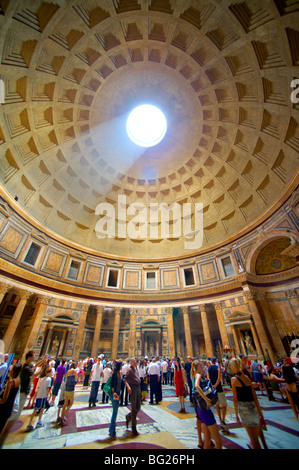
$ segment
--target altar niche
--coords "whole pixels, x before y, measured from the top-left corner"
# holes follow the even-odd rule
[[[152,322],[147,322],[142,325],[141,331],[142,343],[142,356],[150,358],[162,355],[162,327],[158,323]]]

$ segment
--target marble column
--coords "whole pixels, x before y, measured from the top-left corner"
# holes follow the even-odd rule
[[[174,334],[173,315],[173,308],[171,307],[167,307],[166,310],[167,317],[168,333],[169,354],[169,358],[175,357],[175,341]]]
[[[193,357],[193,352],[192,339],[190,326],[190,322],[188,310],[188,307],[184,307],[182,308],[184,324],[185,336],[186,344],[187,356]]]
[[[222,347],[228,346],[229,348],[229,341],[226,328],[224,319],[222,311],[221,303],[219,302],[215,303],[214,304],[214,305],[216,313],[219,329],[222,343]]]
[[[95,308],[97,309],[97,313],[95,329],[93,339],[91,353],[91,357],[96,357],[98,353],[99,345],[100,334],[101,332],[102,320],[104,312],[105,307],[101,305],[99,305]]]
[[[237,354],[240,354],[242,352],[240,346],[238,335],[238,333],[234,325],[231,326],[231,327],[234,339],[236,351]]]
[[[275,355],[269,342],[260,314],[256,305],[255,299],[256,295],[256,291],[252,290],[253,289],[249,289],[244,291],[244,297],[245,303],[248,303],[249,311],[252,315],[254,325],[258,334],[258,337],[262,348],[263,354],[266,354],[266,350],[268,351],[271,361],[275,364]]]
[[[67,349],[68,345],[68,342],[72,331],[72,327],[68,327],[67,330],[67,331],[64,342],[62,353],[61,354],[63,358],[64,356],[65,358]]]
[[[250,329],[256,346],[257,352],[258,355],[261,356],[263,355],[263,353],[262,349],[255,326],[252,322],[250,325]]]
[[[279,358],[285,356],[285,350],[279,334],[279,330],[275,321],[269,305],[266,299],[265,293],[259,292],[257,295],[257,299],[259,302],[263,311],[264,315],[266,319],[268,329],[271,336],[274,347]]]
[[[52,332],[53,332],[54,325],[51,323],[49,323],[47,327],[45,338],[43,344],[40,355],[42,357],[45,355],[48,349],[49,344]],[[28,353],[27,352],[24,348],[25,353],[24,354]]]
[[[213,355],[213,347],[208,324],[208,320],[206,310],[206,306],[204,305],[199,305],[200,313],[201,311],[201,316],[203,331],[204,338],[205,342],[205,346],[206,356],[208,357],[212,357]]]
[[[114,324],[113,337],[112,344],[111,355],[111,359],[113,360],[117,358],[118,346],[119,333],[120,321],[121,308],[117,308],[115,309]]]
[[[81,311],[79,323],[77,330],[76,340],[75,343],[74,347],[73,360],[78,361],[79,359],[80,352],[82,347],[82,343],[83,339],[84,329],[86,322],[87,313],[89,308],[89,304],[81,304]]]
[[[292,308],[291,312],[289,308],[288,319],[290,323],[289,327],[292,333],[294,332],[298,337],[299,333],[299,300],[297,295],[295,289],[291,289],[286,292],[286,296]]]
[[[2,283],[0,283],[0,306],[2,302],[5,296],[5,295],[13,286],[8,284]]]
[[[129,353],[129,357],[134,357],[135,355],[135,346],[136,326],[136,313],[137,313],[136,309],[131,309],[129,310],[130,314],[130,321],[129,340],[128,349]]]
[[[37,338],[41,323],[44,316],[45,311],[48,304],[51,299],[51,297],[43,295],[39,295],[37,301],[32,318],[25,347],[23,353],[23,360],[28,351],[33,349],[36,338]]]
[[[3,340],[5,347],[5,352],[14,352],[10,350],[10,349],[12,345],[13,338],[16,331],[29,298],[32,294],[32,292],[25,291],[21,291],[20,298],[18,304],[11,320],[3,338]]]

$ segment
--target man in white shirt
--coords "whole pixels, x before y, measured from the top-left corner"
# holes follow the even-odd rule
[[[150,387],[150,400],[149,404],[153,405],[154,403],[153,399],[155,394],[156,405],[157,404],[159,403],[158,396],[158,383],[160,379],[160,370],[159,365],[155,362],[157,361],[154,357],[152,361],[149,365],[148,371]]]
[[[94,406],[96,406],[98,392],[102,375],[103,370],[103,366],[101,362],[101,358],[100,355],[97,359],[96,363],[93,365],[91,373],[91,389],[89,399],[89,407]]]
[[[167,374],[168,364],[165,359],[165,357],[161,364],[161,368],[163,376],[163,385],[167,385]]]

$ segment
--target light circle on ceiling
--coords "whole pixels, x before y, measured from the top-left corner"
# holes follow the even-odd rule
[[[151,147],[156,145],[161,142],[165,135],[167,130],[167,121],[165,116],[161,110],[155,106],[147,104],[143,104],[133,109],[129,115],[126,125],[127,134],[134,143],[142,147]]]

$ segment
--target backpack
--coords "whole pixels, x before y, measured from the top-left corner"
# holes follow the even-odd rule
[[[113,397],[113,393],[111,389],[111,382],[112,376],[110,376],[107,381],[103,386],[103,389],[106,394],[112,399]]]

